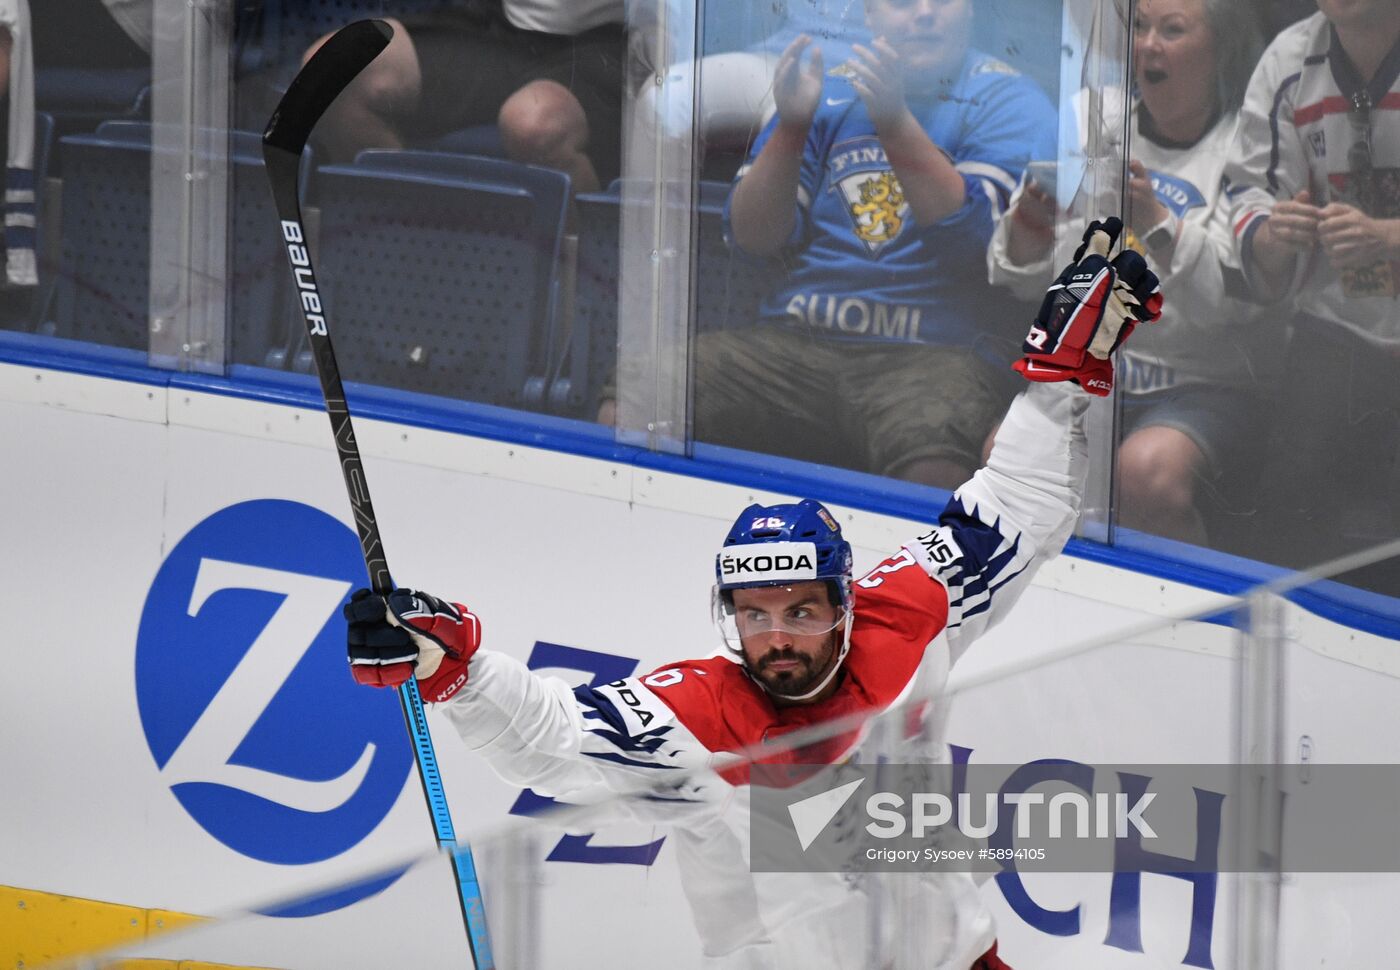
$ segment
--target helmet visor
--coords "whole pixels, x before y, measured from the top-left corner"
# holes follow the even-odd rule
[[[749,605],[732,605],[733,590],[726,594],[717,584],[712,590],[712,617],[723,638],[733,648],[737,650],[743,639],[779,631],[799,636],[818,636],[828,633],[838,627],[848,614],[848,608],[827,603],[798,602],[779,609],[771,609]]]

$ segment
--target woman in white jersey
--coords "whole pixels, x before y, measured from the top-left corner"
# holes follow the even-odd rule
[[[1134,29],[1135,92],[1131,104],[1131,178],[1127,188],[1129,243],[1143,253],[1160,279],[1170,307],[1163,321],[1122,356],[1118,379],[1124,403],[1117,475],[1121,524],[1198,545],[1207,541],[1201,507],[1236,504],[1217,492],[1240,475],[1225,472],[1255,467],[1266,436],[1267,392],[1273,370],[1258,307],[1246,301],[1235,259],[1221,177],[1236,135],[1239,105],[1262,46],[1252,13],[1236,0],[1141,0]],[[1053,274],[1055,197],[1031,177],[1019,189],[989,248],[991,280],[1030,298]],[[1109,92],[1102,98],[1105,130],[1121,130],[1122,97]],[[1081,131],[1086,129],[1087,98],[1080,97]]]

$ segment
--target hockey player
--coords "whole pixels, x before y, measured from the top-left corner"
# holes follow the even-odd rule
[[[438,704],[471,750],[479,752],[505,780],[557,797],[588,801],[606,792],[649,791],[670,772],[678,776],[709,766],[717,753],[742,751],[782,735],[849,715],[872,714],[892,705],[916,675],[937,686],[974,637],[1005,613],[1041,562],[1058,553],[1072,529],[1079,506],[1084,451],[1079,419],[1090,397],[1067,382],[1092,387],[1112,378],[1111,352],[1140,320],[1156,320],[1162,304],[1157,280],[1135,252],[1106,259],[1122,225],[1093,223],[1082,248],[1048,293],[1017,368],[1034,383],[1012,404],[987,464],[952,497],[936,524],[857,580],[853,577],[851,551],[835,519],[818,502],[749,507],[738,517],[717,557],[712,609],[728,649],[718,656],[670,664],[643,676],[591,688],[542,679],[505,654],[481,649],[481,624],[466,607],[406,589],[381,598],[360,590],[346,608],[351,669],[359,683],[391,687],[415,675],[425,700]],[[740,966],[796,966],[795,950],[815,947],[827,967],[859,966],[861,957],[835,920],[781,898],[746,919],[703,919],[693,903],[698,895],[734,907],[734,893],[688,889],[709,956]],[[952,970],[1000,968],[991,921],[974,891],[957,900],[935,965]],[[856,739],[841,737],[823,748],[779,756],[789,761],[835,763]]]

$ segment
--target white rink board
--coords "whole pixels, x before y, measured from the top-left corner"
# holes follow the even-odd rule
[[[209,915],[340,879],[433,845],[417,780],[387,753],[398,709],[392,694],[349,687],[320,603],[353,577],[357,549],[324,415],[288,406],[0,364],[0,442],[11,461],[0,487],[10,540],[0,566],[12,674],[0,681],[0,776],[4,781],[0,884]],[[631,659],[639,670],[715,650],[707,603],[716,545],[742,505],[781,496],[617,463],[366,420],[356,425],[395,581],[465,602],[482,616],[487,645],[528,660],[540,642]],[[954,701],[948,737],[984,763],[1066,758],[1086,762],[1227,762],[1233,750],[1233,634],[1219,625],[1186,623],[971,691]],[[378,894],[316,916],[253,920],[175,956],[280,967],[464,966],[462,930],[450,885],[436,864],[413,871]],[[993,882],[984,889],[998,916],[1002,955],[1017,968],[1140,968],[1180,966],[1191,936],[1191,885],[1168,877],[1143,877],[1140,914],[1115,911],[1108,875],[1026,878],[1028,897],[1044,911],[1078,909],[1074,933],[1057,937],[1026,921]],[[694,933],[665,848],[652,869],[548,862],[549,918],[538,925],[540,953],[568,955],[557,966],[690,965]],[[963,659],[955,679],[1221,597],[1120,569],[1065,557],[1048,566],[1016,612]],[[1391,726],[1400,698],[1393,644],[1293,610],[1291,621],[1305,641],[1306,694],[1291,714],[1289,737],[1310,736],[1320,761],[1400,761]],[[1317,910],[1329,956],[1357,965],[1386,965],[1400,948],[1400,927],[1384,917],[1400,899],[1395,877],[1310,877],[1289,883],[1284,915]],[[498,828],[518,795],[439,729],[438,751],[459,833]],[[252,548],[266,577],[296,592],[212,592],[185,626],[194,589],[178,565],[233,561]],[[855,510],[836,510],[857,549],[857,569],[871,566],[922,524]],[[1218,966],[1229,966],[1228,881],[1221,877],[1211,926],[1195,925]],[[273,615],[303,637],[239,659]],[[275,503],[292,527],[261,533],[257,505],[240,516],[227,510],[248,502]],[[1284,966],[1318,966],[1304,916],[1284,936],[1304,938]],[[1115,924],[1140,926],[1142,954],[1104,943]],[[197,722],[202,746],[173,756],[188,735]],[[215,693],[226,717],[200,720]]]

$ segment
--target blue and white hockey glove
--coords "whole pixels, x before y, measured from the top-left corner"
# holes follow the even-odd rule
[[[1110,355],[1130,335],[1138,322],[1154,322],[1161,317],[1162,301],[1160,283],[1141,255],[1128,249],[1110,261],[1108,257],[1124,229],[1121,220],[1112,218],[1091,223],[1075,256],[1051,286],[1023,345],[1024,358],[1012,366],[1029,380],[1041,382],[1074,381],[1093,394],[1105,397],[1113,387],[1113,368]]]

